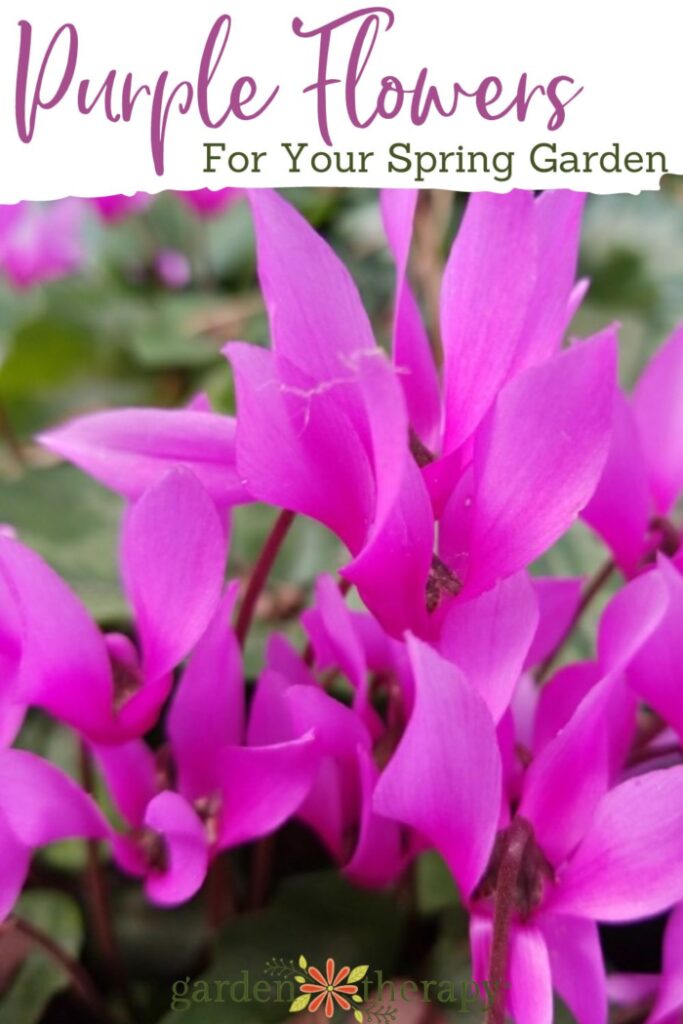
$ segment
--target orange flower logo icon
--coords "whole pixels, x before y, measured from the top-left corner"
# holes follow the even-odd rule
[[[346,965],[337,970],[334,959],[327,958],[324,975],[316,966],[310,966],[302,955],[298,962],[301,969],[306,974],[297,974],[295,978],[300,987],[301,994],[291,1005],[290,1012],[297,1012],[307,1009],[312,1013],[323,1007],[326,1018],[332,1019],[336,1006],[344,1011],[354,1010],[355,1020],[362,1024],[363,1014],[359,1007],[363,1000],[359,994],[357,984],[367,973],[369,965],[362,965],[352,969]]]

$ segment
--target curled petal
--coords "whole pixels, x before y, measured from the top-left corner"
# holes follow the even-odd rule
[[[16,694],[17,700],[41,707],[60,720],[93,737],[109,736],[115,725],[113,713],[113,683],[106,646],[94,623],[79,600],[61,579],[40,557],[18,542],[0,535],[0,572],[13,599],[21,624],[21,658]]]
[[[95,803],[75,782],[50,763],[27,751],[14,749],[0,751],[0,812],[19,841],[31,849],[67,838],[106,838],[109,834],[109,828]]]
[[[220,758],[223,800],[223,809],[220,817],[217,848],[223,849],[264,836],[278,828],[297,811],[313,782],[319,763],[319,757],[313,735],[309,734],[297,740],[264,747],[234,747],[224,749]]]
[[[166,861],[164,869],[150,869],[145,882],[145,892],[151,901],[162,906],[176,905],[189,899],[202,887],[208,868],[208,845],[201,820],[191,806],[175,792],[163,791],[151,801],[145,816],[145,825],[161,837]]]
[[[106,486],[130,499],[136,500],[170,469],[181,465],[191,469],[219,506],[227,506],[247,501],[249,497],[238,477],[235,462],[235,419],[205,411],[130,408],[98,412],[75,419],[38,437],[40,444],[72,462]]]
[[[448,863],[463,892],[469,895],[486,867],[500,814],[502,769],[493,720],[481,697],[465,681],[457,669],[420,641],[409,638],[408,643],[416,681],[415,706],[402,740],[382,775],[375,792],[375,808],[378,813],[412,826],[436,847]],[[462,843],[463,834],[468,836],[468,843]]]

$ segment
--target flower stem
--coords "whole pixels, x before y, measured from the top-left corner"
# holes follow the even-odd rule
[[[106,1024],[112,1020],[107,1008],[91,978],[81,964],[64,950],[47,934],[26,919],[13,915],[1,929],[12,928],[24,936],[34,946],[39,948],[57,964],[68,977],[74,990],[81,1000],[93,1013],[96,1019]]]
[[[86,844],[87,856],[86,879],[91,922],[96,941],[109,976],[119,991],[129,1020],[135,1021],[139,1018],[131,995],[120,951],[112,923],[112,915],[108,889],[100,858],[100,845],[97,839],[87,839]],[[80,773],[84,790],[90,794],[94,793],[94,772],[92,756],[85,742],[81,741],[80,748]]]
[[[496,985],[493,1001],[488,1007],[485,1018],[485,1024],[504,1024],[505,1012],[505,993],[507,989],[508,957],[511,920],[515,905],[516,890],[525,850],[531,834],[531,826],[522,818],[516,817],[512,822],[508,830],[505,845],[497,875],[492,943],[490,957],[489,980],[492,985]]]
[[[295,511],[283,510],[279,515],[267,539],[252,573],[236,620],[235,631],[239,644],[243,648],[252,623],[256,604],[283,543],[296,516]]]
[[[554,668],[563,649],[573,633],[584,614],[603,587],[609,580],[616,568],[615,562],[610,559],[602,567],[587,587],[567,628],[553,649],[546,658],[539,666],[536,672],[536,678],[538,682],[543,682]]]

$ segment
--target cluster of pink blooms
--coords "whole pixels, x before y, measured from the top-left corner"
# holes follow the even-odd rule
[[[572,192],[471,196],[444,271],[441,295],[442,372],[437,370],[407,272],[417,193],[385,192],[381,211],[397,271],[391,355],[379,348],[351,277],[324,239],[278,194],[258,190],[249,196],[257,240],[259,279],[270,322],[271,348],[233,341],[224,348],[236,381],[237,418],[215,414],[203,397],[183,410],[133,409],[95,413],[57,427],[39,440],[127,499],[121,542],[122,576],[133,614],[133,636],[102,635],[76,596],[45,562],[8,533],[0,537],[0,919],[12,911],[35,849],[68,835],[106,839],[120,869],[140,878],[150,901],[171,906],[194,896],[220,852],[271,833],[294,817],[314,831],[347,878],[364,887],[392,886],[421,851],[437,849],[452,873],[469,914],[474,978],[489,978],[503,949],[508,1011],[517,1024],[551,1024],[555,991],[581,1024],[605,1024],[609,1002],[650,1002],[649,1024],[678,1021],[683,1005],[683,560],[672,514],[683,487],[683,329],[663,344],[628,397],[617,386],[617,326],[564,347],[566,330],[588,286],[575,280],[583,197]],[[274,631],[247,707],[242,659],[244,632],[234,626],[239,587],[225,578],[231,507],[257,501],[280,510],[280,534],[294,513],[315,519],[339,537],[350,554],[337,579],[321,575],[302,621],[309,643],[302,651]],[[538,676],[580,612],[586,580],[530,576],[530,566],[580,518],[602,539],[620,585],[600,616],[594,660],[566,665],[541,683]],[[39,708],[75,731],[92,751],[121,818],[115,828],[77,784],[39,757],[11,746],[27,708]],[[606,976],[597,923],[641,920],[670,909],[661,976]],[[334,673],[347,679],[354,698],[341,701],[327,684]],[[144,737],[163,716],[167,744],[155,751]],[[354,587],[365,610],[345,596]]]
[[[137,193],[130,196],[116,195],[83,200],[73,198],[45,203],[23,201],[13,205],[0,206],[0,272],[14,288],[23,289],[78,273],[87,262],[85,228],[89,209],[94,210],[104,223],[110,224],[144,211],[154,199],[146,193]],[[181,201],[200,218],[209,218],[223,213],[242,195],[239,189],[226,188],[215,192],[208,189],[177,193]],[[178,251],[161,250],[157,257],[157,268],[161,279],[171,287],[187,284],[187,273],[178,281]]]

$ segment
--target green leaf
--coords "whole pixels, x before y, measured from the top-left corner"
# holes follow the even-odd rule
[[[306,958],[302,955],[299,958],[298,963],[301,968],[305,970],[307,969],[308,965]]]
[[[9,990],[0,1001],[0,1024],[33,1024],[41,1019],[46,1005],[55,994],[69,985],[69,977],[39,947],[31,946]],[[75,902],[62,893],[49,891],[24,893],[17,905],[16,913],[47,933],[66,952],[73,958],[79,955],[83,938],[83,924],[80,912]],[[5,962],[2,943],[9,942],[14,933],[10,932],[0,940],[0,961]]]
[[[252,984],[264,978],[264,963],[273,958],[298,959],[297,949],[318,950],[320,957],[332,957],[338,964],[368,963],[388,976],[396,969],[405,913],[392,896],[356,889],[333,871],[299,873],[287,878],[276,891],[268,908],[232,920],[225,928],[217,945],[214,961],[210,969],[198,980],[212,987],[217,983],[239,978],[245,970]],[[275,999],[262,1003],[251,1001],[247,1003],[229,1002],[226,995],[223,1003],[194,1001],[189,995],[187,1007],[167,1013],[163,1024],[232,1024],[280,1024],[295,993],[290,991],[285,1002]]]
[[[304,976],[300,975],[296,975],[295,977],[295,981],[300,984],[302,984],[306,982],[306,978]]]
[[[351,972],[347,980],[350,985],[364,978],[370,966],[366,964],[355,967]]]
[[[306,1009],[311,999],[311,994],[304,994],[294,1000],[290,1007],[290,1013],[298,1012]]]
[[[18,480],[10,482],[0,480],[0,503],[3,521],[15,526],[21,540],[40,554],[76,591],[96,618],[103,620],[128,618],[128,611],[119,582],[116,558],[122,502],[73,466],[61,464],[50,468],[28,470]]]
[[[362,1011],[358,1010],[354,1011],[354,1016],[355,1020],[361,1024],[362,1024],[364,1018],[363,1017]]]
[[[451,873],[440,855],[434,851],[427,851],[418,858],[416,865],[416,881],[418,906],[423,913],[432,914],[440,912],[446,909],[459,906],[460,902],[456,886]]]

